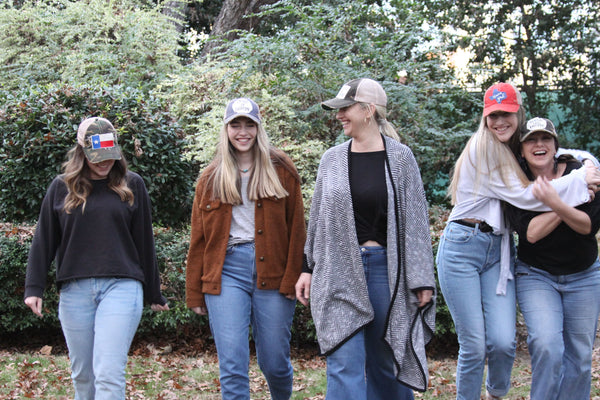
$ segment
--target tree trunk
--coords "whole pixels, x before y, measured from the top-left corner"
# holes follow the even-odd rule
[[[258,12],[260,7],[263,5],[276,3],[278,0],[224,0],[220,13],[216,19],[210,34],[211,40],[205,44],[202,54],[203,57],[207,55],[217,47],[221,43],[221,39],[231,40],[235,39],[236,35],[232,30],[238,29],[245,30],[251,30],[258,22],[258,18],[243,18],[247,15]]]
[[[164,7],[162,11],[163,14],[168,16],[175,27],[178,33],[182,34],[186,19],[187,7],[187,1],[167,1],[164,3]]]

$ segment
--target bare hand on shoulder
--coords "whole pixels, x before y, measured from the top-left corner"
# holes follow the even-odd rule
[[[598,187],[600,184],[600,170],[596,167],[593,165],[587,165],[587,163],[585,167],[586,169],[586,175],[585,180],[588,185],[588,187],[593,187],[594,192],[598,192]]]

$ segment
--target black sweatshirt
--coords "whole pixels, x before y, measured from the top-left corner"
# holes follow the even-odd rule
[[[123,202],[117,193],[109,189],[107,179],[92,181],[93,186],[83,213],[81,204],[68,215],[63,209],[67,188],[61,176],[56,177],[50,185],[43,202],[28,259],[24,297],[36,296],[41,298],[46,284],[46,276],[52,262],[56,257],[56,279],[58,290],[65,281],[87,278],[114,277],[131,278],[142,282],[144,286],[144,298],[147,303],[164,305],[167,301],[160,293],[160,281],[155,252],[151,215],[151,203],[142,178],[137,173],[127,172],[128,187],[134,192],[134,203],[131,207],[128,202]]]
[[[598,259],[598,243],[595,236],[600,227],[600,193],[595,196],[594,200],[576,207],[587,214],[591,221],[591,233],[585,235],[577,233],[562,221],[550,234],[535,243],[527,242],[527,232],[530,221],[541,213],[519,209],[511,205],[507,206],[505,213],[512,227],[519,234],[518,251],[518,258],[529,265],[543,270],[555,275],[566,275],[582,271],[590,267]],[[568,162],[563,176],[568,174],[582,165],[578,162]]]

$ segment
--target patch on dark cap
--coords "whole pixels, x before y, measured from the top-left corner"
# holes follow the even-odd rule
[[[521,128],[521,134],[520,141],[523,142],[530,135],[536,132],[544,132],[548,133],[554,137],[558,138],[554,124],[548,119],[539,117],[535,117],[535,118],[528,120],[526,124]]]

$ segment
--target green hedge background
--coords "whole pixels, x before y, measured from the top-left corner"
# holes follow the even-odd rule
[[[138,332],[143,335],[159,333],[183,335],[207,324],[205,317],[196,316],[184,306],[185,258],[188,244],[190,211],[195,179],[213,156],[226,102],[236,96],[252,97],[260,106],[271,142],[288,153],[300,171],[305,209],[309,210],[320,157],[326,149],[345,139],[334,113],[321,110],[320,102],[335,96],[342,83],[361,76],[380,80],[388,96],[388,118],[418,160],[429,204],[434,252],[448,214],[446,193],[450,171],[464,144],[479,123],[482,91],[492,82],[519,78],[506,72],[504,64],[468,71],[478,79],[477,87],[465,88],[450,64],[461,38],[448,41],[444,38],[457,32],[442,32],[421,2],[401,1],[328,0],[320,2],[281,0],[261,9],[252,28],[236,32],[235,39],[221,41],[208,57],[200,57],[203,44],[216,38],[194,32],[186,24],[180,33],[162,8],[172,2],[137,0],[44,1],[20,0],[0,5],[0,296],[0,333],[18,334],[29,329],[57,329],[54,271],[49,272],[45,302],[46,316],[40,320],[27,310],[22,298],[26,260],[32,233],[47,185],[57,175],[69,149],[74,145],[77,126],[85,117],[102,116],[112,121],[119,133],[120,143],[131,168],[144,178],[154,207],[155,237],[164,290],[170,302],[171,312],[155,314],[146,309]],[[599,117],[589,110],[599,103],[597,86],[577,91],[567,86],[547,97],[528,98],[528,103],[570,110],[570,125],[584,128],[560,144],[593,150],[599,148],[597,134],[585,134]],[[295,343],[314,343],[314,328],[307,308],[298,305],[293,330]],[[453,341],[453,324],[442,297],[438,292],[436,340]],[[598,81],[592,75],[582,81]],[[573,107],[573,98],[581,107]]]

